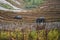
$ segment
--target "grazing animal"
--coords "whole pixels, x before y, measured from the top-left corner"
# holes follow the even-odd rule
[[[40,23],[45,22],[45,18],[43,17],[38,18],[36,19],[36,23]]]
[[[15,16],[14,19],[22,19],[22,16]]]

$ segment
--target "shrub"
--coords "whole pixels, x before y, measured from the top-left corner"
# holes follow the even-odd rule
[[[48,34],[48,40],[58,40],[58,35],[59,37],[58,30],[56,29],[52,30],[54,29],[50,30],[50,32]]]

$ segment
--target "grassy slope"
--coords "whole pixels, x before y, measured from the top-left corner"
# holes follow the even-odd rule
[[[0,3],[0,6],[4,8],[11,9],[12,9],[14,8],[7,4]]]
[[[22,6],[20,5],[19,5],[13,1],[11,0],[5,0],[11,3],[13,5],[20,8]]]
[[[25,6],[24,7],[29,9],[32,8],[36,8],[36,7],[41,5],[44,1],[45,0],[24,0],[25,5],[24,3]]]

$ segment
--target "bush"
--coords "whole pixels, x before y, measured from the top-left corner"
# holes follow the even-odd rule
[[[58,38],[59,34],[57,29],[53,29],[49,31],[51,32],[48,33],[48,40],[58,40]]]

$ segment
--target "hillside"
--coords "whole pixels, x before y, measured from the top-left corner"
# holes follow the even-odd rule
[[[60,0],[0,0],[0,40],[60,40]]]
[[[35,8],[31,10],[27,10],[25,9],[25,10],[24,9],[20,11],[19,9],[19,12],[13,12],[9,10],[9,11],[4,10],[4,11],[0,11],[0,16],[3,17],[2,19],[7,20],[7,21],[16,21],[16,22],[21,20],[14,19],[14,18],[16,15],[21,15],[24,18],[22,19],[24,22],[35,22],[36,18],[39,18],[39,17],[45,17],[47,21],[60,21],[60,3],[59,3],[59,0],[54,0],[52,1],[52,0],[45,0],[44,3],[40,6],[38,8]],[[11,0],[4,0],[10,3]],[[24,2],[19,0],[19,2]],[[17,3],[17,4],[19,4]],[[26,11],[24,12],[24,11]],[[17,0],[18,1],[18,0]],[[11,4],[12,4],[12,3]],[[14,4],[13,4],[14,5]],[[24,10],[24,11],[23,10]]]
[[[16,3],[15,0],[13,1],[13,0],[0,0],[0,10],[4,10],[4,11],[21,12],[23,10],[23,13],[25,11],[24,9],[16,7],[16,6],[20,6],[20,5],[18,5],[18,1]],[[13,5],[12,3],[14,3]],[[11,2],[13,2],[11,3]],[[14,4],[16,4],[14,5]],[[16,6],[15,5],[16,5]]]
[[[36,1],[32,0],[28,1],[29,0],[0,0],[0,10],[11,11],[15,12],[19,12],[20,10],[20,13],[23,9],[23,12],[28,9],[28,10],[34,8],[39,7],[37,6],[41,5],[42,2],[43,4],[43,0],[34,0]]]

